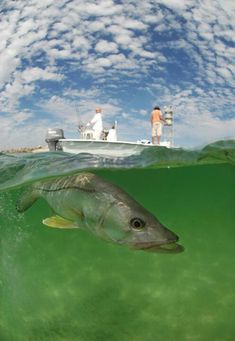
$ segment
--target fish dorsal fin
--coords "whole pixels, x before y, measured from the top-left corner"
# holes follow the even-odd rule
[[[49,227],[58,228],[70,229],[74,228],[78,228],[74,222],[66,219],[60,216],[56,215],[51,217],[50,217],[43,220],[43,224]]]
[[[75,176],[74,175],[73,184],[74,188],[79,188],[77,189],[83,190],[89,192],[94,192],[96,191],[93,180],[94,180],[95,176],[94,174],[86,172],[79,174]]]
[[[95,175],[90,173],[85,172],[87,173],[80,173],[76,175],[66,176],[61,177],[54,181],[50,181],[47,183],[45,183],[46,187],[49,182],[51,192],[52,191],[57,191],[65,189],[76,189],[76,188],[86,192],[95,192],[96,190],[94,185],[94,181]]]

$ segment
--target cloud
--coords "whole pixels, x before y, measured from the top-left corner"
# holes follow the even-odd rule
[[[76,128],[79,122],[87,123],[92,118],[95,113],[95,107],[102,107],[102,113],[105,124],[111,124],[120,115],[121,111],[119,104],[114,101],[105,99],[101,99],[101,93],[98,89],[94,89],[87,91],[83,90],[79,91],[67,89],[64,94],[64,96],[52,96],[46,101],[42,101],[38,104],[43,111],[47,113],[54,125],[60,123],[64,129],[71,133],[73,131],[74,134],[74,125]]]
[[[234,15],[235,9],[234,2],[230,0],[217,0],[219,5],[221,6],[227,15],[232,17]]]
[[[0,108],[2,108],[2,111],[9,112],[16,110],[18,106],[20,98],[27,96],[31,94],[35,91],[36,87],[36,81],[60,81],[63,79],[63,75],[56,73],[56,68],[50,67],[45,68],[47,69],[42,69],[38,67],[27,67],[24,71],[20,72],[15,72],[13,77],[13,81],[8,83],[5,87],[5,90],[1,92],[0,103]]]
[[[233,80],[233,75],[231,71],[230,72],[229,68],[221,67],[222,68],[218,68],[217,67],[216,72],[220,75],[226,80],[230,79]]]
[[[64,77],[63,75],[59,74],[56,73],[56,69],[54,68],[48,67],[45,69],[44,69],[37,67],[31,67],[26,69],[21,73],[21,77],[22,79],[25,83],[29,83],[40,80],[48,80],[59,81],[63,79]]]
[[[158,3],[175,10],[185,10],[189,5],[190,7],[191,1],[187,0],[182,1],[174,0],[159,0]]]
[[[101,0],[98,5],[91,2],[87,2],[85,6],[83,5],[85,4],[81,3],[78,6],[78,12],[80,9],[81,14],[83,14],[91,16],[93,15],[98,16],[109,16],[118,15],[122,10],[122,6],[120,5],[115,4],[114,1],[110,0]]]
[[[118,52],[117,44],[116,44],[112,42],[110,42],[106,40],[102,40],[100,41],[96,44],[95,49],[97,52],[104,53],[113,53]]]
[[[1,138],[1,143],[0,150],[8,149],[17,147],[22,146],[36,146],[40,144],[44,145],[45,127],[44,123],[39,123],[32,127],[31,119],[34,118],[34,113],[26,110],[19,112],[15,112],[11,114],[3,115],[0,116],[0,124],[2,129]]]
[[[0,56],[0,88],[8,81],[13,71],[15,71],[15,70],[20,63],[20,59],[16,57],[14,52],[9,50],[4,53],[3,52]]]
[[[147,110],[143,109],[142,109],[139,111],[140,115],[145,116],[148,114]]]
[[[226,135],[226,131],[233,127],[234,45],[234,2],[227,0],[215,0],[213,6],[206,0],[200,1],[200,7],[196,0],[125,1],[101,0],[99,2],[75,0],[43,1],[30,0],[26,3],[22,0],[14,1],[8,0],[1,3],[4,14],[0,23],[0,109],[4,126],[11,123],[14,115],[18,120],[29,112],[34,112],[24,123],[31,124],[37,115],[48,118],[40,121],[40,125],[58,117],[57,123],[67,127],[76,121],[77,106],[85,119],[93,112],[93,105],[100,104],[110,112],[110,120],[114,118],[114,113],[120,114],[120,125],[126,132],[130,123],[138,122],[140,129],[136,129],[136,139],[141,130],[149,135],[149,122],[145,122],[148,113],[157,100],[161,105],[174,104],[176,115],[177,140],[183,143],[189,143],[189,138],[181,139],[182,133],[187,136],[188,128],[192,129],[190,140],[194,143],[206,138],[206,132],[212,137],[212,131],[219,136]],[[193,127],[200,127],[200,122],[208,122],[201,127],[201,136]],[[121,113],[126,113],[128,117],[124,119]]]
[[[14,120],[16,125],[22,124],[23,123],[33,117],[34,117],[34,114],[31,112],[27,110],[21,112],[17,112],[14,116]]]
[[[203,122],[200,116],[193,115],[189,121],[186,120],[175,124],[175,129],[176,135],[175,137],[179,145],[181,145],[181,143],[185,144],[185,140],[187,140],[187,146],[191,147],[195,146],[199,146],[203,143],[204,144],[211,143],[217,140],[221,139],[234,138],[235,120],[234,118],[226,121],[213,117],[213,113],[208,113],[206,116],[204,113]]]

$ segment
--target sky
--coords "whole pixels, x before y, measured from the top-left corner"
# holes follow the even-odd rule
[[[110,128],[114,121],[118,122],[118,140],[136,141],[142,139],[151,139],[150,114],[154,106],[160,106],[163,112],[165,106],[172,106],[174,117],[174,145],[189,148],[193,148],[222,139],[235,138],[234,78],[235,68],[235,1],[231,0],[59,0],[2,0],[0,6],[0,150],[19,147],[45,145],[45,136],[48,128],[63,128],[67,138],[78,138],[78,124],[87,122],[94,116],[96,106],[102,107],[105,128]]]

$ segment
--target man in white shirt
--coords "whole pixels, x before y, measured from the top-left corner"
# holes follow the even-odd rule
[[[102,133],[103,129],[102,117],[101,110],[102,112],[101,108],[96,108],[96,113],[90,122],[93,125],[92,128],[94,132],[93,133],[93,138],[96,140],[100,140],[101,138]]]

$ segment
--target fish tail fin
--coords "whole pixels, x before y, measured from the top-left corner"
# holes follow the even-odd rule
[[[38,192],[31,188],[29,189],[23,193],[23,194],[18,200],[16,204],[16,207],[17,211],[21,213],[25,211],[33,205],[36,200],[37,200],[39,196]]]

